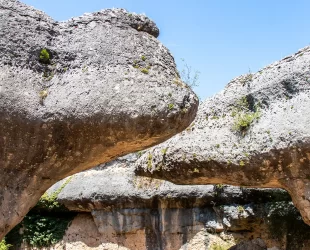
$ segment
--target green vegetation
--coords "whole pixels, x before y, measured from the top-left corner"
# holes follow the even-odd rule
[[[232,112],[232,117],[234,117],[233,128],[233,130],[245,133],[245,131],[249,128],[251,124],[261,116],[259,108],[256,104],[255,109],[256,110],[252,111],[250,109],[249,104],[246,97],[242,97],[236,104],[235,108]]]
[[[149,153],[148,158],[147,165],[149,170],[153,169],[152,168],[152,154]]]
[[[173,83],[178,86],[180,87],[184,87],[184,85],[182,81],[179,77],[175,77],[177,78],[174,78]]]
[[[85,65],[82,69],[83,74],[84,73],[88,71],[88,67]]]
[[[239,166],[244,167],[242,166],[246,166],[245,165],[244,161],[240,161],[239,164]]]
[[[304,242],[310,238],[309,226],[304,223],[299,212],[298,211],[291,202],[282,201],[280,202],[272,202],[265,204],[269,211],[266,215],[269,235],[274,239],[281,240],[286,237],[287,241],[287,246],[291,247],[288,249],[302,249]]]
[[[170,103],[169,105],[168,103],[168,109],[171,110],[174,108],[174,104]]]
[[[239,213],[243,213],[245,211],[243,206],[239,205],[237,208],[237,209]]]
[[[137,153],[137,157],[140,158],[144,152],[145,151],[138,151]]]
[[[52,72],[47,72],[47,71],[43,73],[43,78],[44,78],[48,81],[49,81],[54,77],[54,73]]]
[[[139,65],[137,60],[134,60],[132,66],[137,69],[139,69],[142,73],[147,74],[149,74],[149,69],[150,71],[151,66],[150,64],[143,68],[142,69],[141,65]],[[143,60],[144,62],[147,58],[143,55],[141,57],[142,62]]]
[[[253,75],[249,70],[249,73],[243,76],[240,81],[243,86],[247,83],[250,83],[253,79]]]
[[[8,250],[12,245],[6,243],[5,239],[4,238],[1,242],[0,240],[0,250]]]
[[[165,148],[161,150],[162,154],[165,155],[166,155],[168,148]]]
[[[70,181],[72,177],[70,177],[54,192],[49,195],[46,193],[42,196],[36,206],[25,216],[24,220],[13,229],[7,236],[7,241],[15,246],[19,246],[23,241],[33,247],[48,247],[58,242],[62,239],[69,224],[75,216],[75,213],[69,213],[67,209],[62,205],[57,202],[57,197],[63,189]],[[18,233],[22,227],[22,234]],[[3,248],[4,250],[7,248]]]
[[[43,48],[45,49],[43,49],[40,51],[39,60],[41,63],[48,64],[50,63],[50,55],[48,51],[46,50],[48,49]]]
[[[42,208],[49,211],[53,210],[62,209],[62,205],[58,202],[57,203],[57,198],[59,194],[67,184],[71,181],[72,177],[72,176],[68,178],[56,191],[49,195],[48,193],[44,193],[40,199],[36,206],[38,209],[42,209]]]
[[[149,72],[150,71],[146,68],[144,68],[140,69],[141,72],[145,74],[148,74]]]
[[[258,119],[260,117],[260,113],[254,112],[256,113],[243,113],[239,114],[237,118],[234,122],[234,127],[233,125],[234,130],[239,131],[243,131],[247,130],[254,120]]]
[[[73,218],[71,216],[67,216],[62,218],[56,218],[53,216],[36,214],[32,214],[26,216],[23,222],[24,230],[23,239],[30,245],[34,247],[48,247],[55,244],[60,241],[63,237],[68,226],[68,225]]]
[[[194,71],[193,73],[192,67],[191,67],[186,63],[184,59],[181,59],[183,63],[184,63],[183,68],[180,73],[180,77],[183,82],[187,84],[191,88],[199,86],[199,78],[200,72],[198,71]],[[178,78],[177,81],[175,82],[178,86]]]

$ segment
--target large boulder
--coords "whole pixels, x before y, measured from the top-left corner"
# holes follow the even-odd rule
[[[75,18],[65,22],[56,22],[42,12],[34,9],[14,0],[0,0],[0,149],[0,239],[36,204],[45,190],[60,179],[130,152],[136,151],[161,142],[186,128],[194,118],[198,104],[198,100],[191,90],[180,80],[173,57],[169,52],[156,38],[160,33],[154,22],[142,15],[133,14],[121,9],[105,10]]]
[[[164,143],[153,148],[146,152],[137,163],[137,173],[146,176],[163,179],[179,184],[209,184],[222,183],[241,186],[284,188],[289,192],[295,205],[301,213],[305,222],[310,225],[310,128],[309,124],[310,118],[310,73],[309,69],[310,61],[310,47],[306,47],[296,53],[266,67],[254,74],[250,73],[231,80],[223,91],[205,101],[200,107],[196,118],[187,130]]]

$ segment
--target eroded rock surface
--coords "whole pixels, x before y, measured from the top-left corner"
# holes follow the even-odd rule
[[[287,57],[266,67],[254,74],[250,73],[232,80],[225,89],[213,97],[207,100],[200,106],[197,117],[188,129],[164,143],[149,150],[142,156],[137,164],[137,174],[168,180],[178,184],[209,184],[222,183],[241,186],[262,187],[277,187],[286,189],[290,194],[295,205],[301,213],[305,222],[310,225],[310,129],[308,125],[310,121],[310,73],[309,69],[310,59],[310,47],[306,47],[295,54]]]
[[[236,241],[261,238],[267,243],[268,247],[277,247],[281,249],[307,249],[310,229],[301,219],[300,215],[293,206],[287,193],[280,189],[251,189],[222,185],[178,185],[162,180],[136,176],[134,173],[135,163],[139,154],[132,154],[90,170],[74,175],[71,180],[58,195],[58,201],[63,204],[72,211],[76,211],[80,213],[66,232],[61,245],[69,249],[74,246],[91,246],[91,249],[121,249],[144,250],[148,249],[157,250],[174,250],[185,249],[190,250],[215,249],[217,245],[228,248]],[[61,187],[66,179],[54,185],[47,193],[53,193]],[[84,232],[84,225],[92,225],[92,233]]]
[[[60,179],[130,152],[136,151],[163,141],[186,128],[194,118],[198,103],[196,95],[179,80],[174,60],[170,53],[156,38],[160,32],[155,24],[145,16],[133,14],[121,9],[105,10],[71,19],[66,22],[56,22],[42,12],[34,9],[14,0],[0,0],[0,182],[0,238],[22,219],[29,209],[34,206],[46,189]]]

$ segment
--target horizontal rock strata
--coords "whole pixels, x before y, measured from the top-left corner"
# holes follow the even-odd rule
[[[76,211],[81,214],[73,222],[76,228],[80,228],[76,235],[72,232],[73,228],[69,228],[62,242],[67,247],[71,246],[71,237],[78,237],[81,245],[89,245],[87,238],[97,238],[93,247],[100,249],[100,244],[127,249],[144,250],[148,249],[157,250],[174,250],[185,249],[189,250],[208,249],[219,244],[223,246],[232,246],[234,242],[254,238],[262,238],[269,247],[277,247],[281,249],[306,249],[310,233],[310,229],[301,219],[300,215],[293,206],[287,193],[280,189],[252,189],[221,185],[176,185],[166,181],[144,177],[135,176],[134,171],[135,163],[140,154],[133,154],[120,158],[115,161],[75,175],[58,195],[58,201],[72,211]],[[94,232],[92,237],[87,237],[82,233],[84,223],[80,222],[81,216],[89,223],[93,222]],[[52,187],[48,192],[53,193],[61,187],[66,180],[63,180]]]

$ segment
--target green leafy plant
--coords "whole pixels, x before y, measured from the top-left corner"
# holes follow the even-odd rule
[[[67,216],[62,218],[56,218],[53,216],[46,216],[38,214],[33,214],[25,217],[23,222],[24,226],[24,230],[23,239],[30,245],[34,247],[48,247],[55,244],[60,241],[63,237],[70,221],[72,220],[71,216]]]
[[[255,106],[255,110],[253,111],[250,110],[249,104],[246,97],[243,97],[236,102],[236,106],[233,110],[232,115],[234,118],[233,126],[233,130],[241,132],[244,134],[245,132],[255,120],[259,119],[261,115],[258,105]]]
[[[142,62],[143,61],[147,60],[146,59],[146,58],[143,54],[141,57]]]
[[[259,112],[256,112],[252,113],[242,113],[238,114],[235,120],[233,125],[233,129],[237,131],[244,131],[248,129],[254,120],[258,119],[260,117],[260,113]]]
[[[36,207],[40,209],[44,208],[43,209],[51,211],[51,210],[60,209],[62,208],[62,206],[57,200],[57,198],[59,194],[67,184],[71,181],[72,177],[72,176],[68,178],[57,190],[50,194],[46,193],[43,194],[36,206]]]
[[[171,110],[174,108],[174,104],[170,103],[169,105],[168,103],[168,109]]]
[[[8,250],[12,245],[6,243],[5,239],[4,238],[1,242],[0,240],[0,250]]]
[[[48,51],[46,50],[48,49],[43,48],[45,49],[43,49],[40,51],[39,60],[41,63],[48,64],[50,63],[50,55]]]
[[[69,177],[57,190],[50,194],[45,193],[40,199],[36,206],[26,215],[23,221],[19,224],[7,235],[7,239],[9,243],[14,244],[14,246],[19,246],[23,241],[33,247],[48,247],[56,243],[62,239],[69,224],[75,216],[75,213],[70,212],[62,205],[57,202],[57,197],[63,189],[70,181],[73,177]],[[21,227],[23,232],[24,233],[20,234]]]

